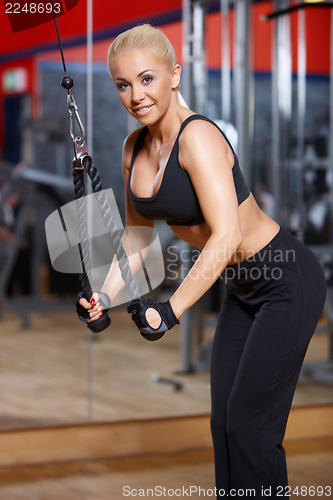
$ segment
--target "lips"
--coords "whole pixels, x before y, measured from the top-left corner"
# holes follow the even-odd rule
[[[134,109],[133,112],[140,116],[143,116],[149,113],[152,108],[153,108],[154,104],[151,105],[142,107]]]

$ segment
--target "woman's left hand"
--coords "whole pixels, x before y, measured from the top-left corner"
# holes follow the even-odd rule
[[[150,334],[162,333],[169,330],[179,322],[172,309],[170,302],[162,302],[147,300],[136,299],[131,302],[127,309],[128,312],[132,314],[132,318],[141,333]]]

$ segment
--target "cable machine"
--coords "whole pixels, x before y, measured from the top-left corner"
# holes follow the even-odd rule
[[[272,164],[270,180],[270,188],[275,200],[275,218],[309,245],[323,266],[327,278],[328,292],[325,310],[330,322],[327,326],[317,328],[316,333],[327,332],[331,335],[328,361],[314,364],[304,363],[303,373],[317,380],[333,381],[333,16],[332,1],[319,4],[305,3],[290,5],[288,0],[274,0],[275,11],[265,17],[264,21],[274,20],[274,37],[272,98]],[[330,9],[331,21],[329,108],[329,131],[327,139],[328,149],[326,157],[318,157],[313,147],[306,144],[305,129],[306,107],[306,22],[304,10],[312,7]],[[306,171],[315,177],[319,171],[324,171],[326,178],[325,185],[328,192],[318,197],[316,206],[327,213],[330,223],[328,230],[329,234],[326,243],[318,244],[306,232],[314,205],[306,197],[305,189],[306,183]],[[290,15],[293,11],[298,17],[297,43],[298,47],[297,83],[296,149],[296,154],[291,155],[292,81],[291,38]]]
[[[272,156],[269,186],[275,200],[275,218],[283,225],[294,231],[299,238],[303,239],[307,213],[304,198],[305,130],[306,96],[306,46],[304,10],[315,6],[310,4],[289,5],[289,0],[274,0],[274,12],[267,15],[262,21],[275,20],[272,84]],[[221,0],[222,50],[221,73],[221,82],[222,120],[230,121],[231,84],[228,21],[230,4],[235,8],[234,65],[233,91],[235,98],[235,119],[239,142],[237,151],[246,178],[250,183],[251,124],[253,120],[253,112],[251,104],[252,83],[250,67],[251,43],[251,21],[249,1],[236,0],[232,2]],[[184,95],[191,107],[201,102],[197,97],[197,88],[193,83],[195,62],[198,70],[204,71],[204,29],[200,28],[193,34],[194,27],[198,26],[193,20],[195,8],[201,7],[201,21],[204,26],[204,5],[200,2],[184,0],[183,7],[184,33]],[[182,322],[181,361],[180,372],[188,372],[208,368],[209,360],[209,347],[202,364],[194,355],[194,347],[200,337],[200,331],[203,322],[202,305],[198,304],[188,312]],[[297,114],[296,159],[290,159],[291,139],[292,91],[291,30],[289,13],[297,10],[298,20]],[[332,262],[333,248],[333,219],[331,215],[330,245],[317,246],[313,249],[322,263],[328,279],[329,293],[326,310],[332,325],[333,321],[333,266]],[[327,168],[327,175],[333,180],[333,48],[331,52],[329,145],[328,157],[324,161]],[[322,367],[311,367],[311,375],[326,379],[328,371]],[[332,180],[328,197],[331,213],[333,205],[333,182]],[[193,40],[198,41],[201,35],[203,47],[193,52]],[[333,47],[333,9],[331,9],[331,47]],[[291,170],[293,170],[293,191],[290,195],[290,180]],[[324,4],[315,4],[327,9],[333,6],[332,1]],[[333,360],[333,342],[331,342],[329,358]],[[204,81],[202,75],[200,81]]]

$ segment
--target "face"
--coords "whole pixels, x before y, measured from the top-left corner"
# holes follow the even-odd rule
[[[165,115],[171,104],[175,95],[175,89],[179,86],[180,72],[180,66],[176,65],[173,72],[150,51],[133,50],[128,52],[122,52],[113,60],[110,70],[111,74],[116,86],[120,100],[126,110],[140,122],[146,125],[154,123]]]

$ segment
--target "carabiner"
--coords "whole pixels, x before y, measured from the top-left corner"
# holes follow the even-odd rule
[[[86,143],[80,136],[76,136],[73,142],[74,146],[75,157],[73,159],[73,166],[74,170],[85,170],[84,166],[83,165],[83,161],[85,157],[88,157],[92,159],[90,155],[88,153]]]
[[[86,140],[85,139],[85,130],[79,115],[77,105],[71,90],[68,90],[67,97],[67,107],[69,115],[69,132],[75,147],[75,137],[76,137],[74,133],[74,115],[80,130],[80,136],[82,141]],[[74,109],[74,114],[73,112]]]

